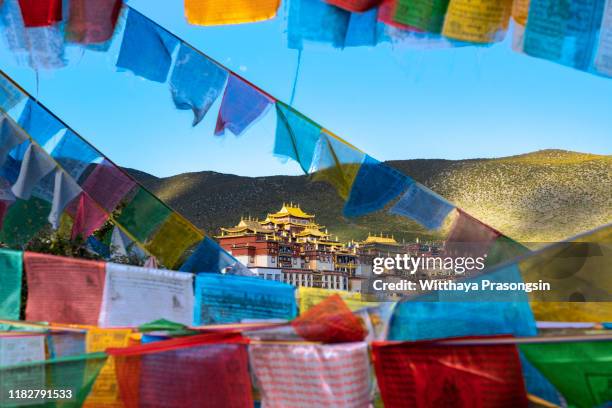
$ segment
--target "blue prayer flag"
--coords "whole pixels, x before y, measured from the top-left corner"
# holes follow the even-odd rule
[[[373,9],[365,12],[357,13],[351,13],[346,35],[345,42],[345,47],[358,46],[375,46],[378,42],[378,34],[379,28],[377,16],[378,16],[378,8]]]
[[[228,76],[228,72],[186,44],[181,43],[176,63],[171,76],[170,82],[171,92],[176,108],[182,110],[192,110],[194,114],[193,126],[196,126],[204,117],[223,89]]]
[[[292,0],[289,5],[288,30],[288,46],[292,49],[302,49],[304,40],[327,43],[331,44],[337,48],[344,48],[351,13],[347,11],[328,4],[322,0]]]
[[[78,136],[72,130],[67,130],[52,151],[51,155],[59,164],[74,180],[78,181],[80,177],[87,167],[91,164],[102,160],[102,155],[90,145]]]
[[[385,205],[405,191],[414,181],[398,171],[383,163],[367,155],[366,156],[358,172],[343,211],[345,216],[351,217],[363,215],[374,211],[381,210]]]
[[[4,165],[4,163],[10,151],[14,148],[28,139],[28,137],[9,117],[4,114],[0,114],[0,166]]]
[[[19,125],[24,129],[26,133],[42,147],[59,132],[65,129],[65,126],[55,117],[36,102],[31,99],[29,99],[18,121]]]
[[[427,228],[431,230],[440,228],[443,222],[448,215],[454,208],[454,206],[437,194],[419,183],[414,182],[406,192],[394,206],[389,211],[394,214],[414,219]]]
[[[194,315],[194,325],[209,324],[237,323],[243,320],[262,319],[283,319],[290,320],[296,317],[297,308],[293,286],[281,282],[269,281],[255,277],[248,277],[232,275],[210,274],[203,273],[196,276],[196,303]]]
[[[309,173],[321,131],[321,127],[290,107],[282,103],[277,101],[276,105],[277,115],[277,124],[274,148],[274,154],[280,156],[292,158],[298,162],[305,173]]]
[[[527,393],[531,394],[560,407],[564,405],[561,399],[561,395],[557,390],[539,370],[529,362],[529,361],[519,349],[519,355],[522,368],[523,377]]]
[[[186,261],[179,270],[185,272],[199,273],[200,272],[218,273],[226,268],[231,266],[238,262],[233,256],[228,253],[213,240],[208,237],[205,237],[196,248],[191,256]]]
[[[172,62],[172,54],[178,42],[175,37],[135,10],[130,8],[128,15],[119,57],[116,64],[118,68],[129,70],[138,76],[157,82],[165,82]]]

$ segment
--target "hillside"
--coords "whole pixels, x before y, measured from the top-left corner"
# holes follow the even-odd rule
[[[518,240],[537,242],[559,240],[612,221],[612,157],[555,150],[547,150],[521,155],[494,159],[448,160],[406,160],[388,162],[394,167],[424,184],[477,217]],[[342,216],[342,201],[331,187],[324,183],[310,181],[307,176],[244,177],[207,171],[182,174],[162,179],[134,170],[129,171],[162,199],[208,233],[217,233],[220,226],[232,226],[239,222],[241,216],[265,217],[267,213],[277,211],[285,201],[299,203],[305,211],[316,214],[318,222],[328,227],[330,233],[339,235],[341,239],[362,239],[370,232],[394,234],[397,239],[427,238],[432,237],[415,223],[396,216],[377,214],[355,219],[347,219]]]

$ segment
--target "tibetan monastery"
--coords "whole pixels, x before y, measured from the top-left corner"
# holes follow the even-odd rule
[[[407,245],[400,244],[392,237],[374,236],[370,235],[365,241],[344,243],[331,235],[323,226],[315,223],[315,216],[304,212],[299,205],[285,204],[277,213],[268,214],[264,221],[245,217],[234,227],[221,229],[221,234],[216,237],[222,247],[263,278],[289,283],[295,286],[301,286],[360,291],[361,281],[372,275],[372,258],[379,256],[393,256],[406,253],[409,249]]]

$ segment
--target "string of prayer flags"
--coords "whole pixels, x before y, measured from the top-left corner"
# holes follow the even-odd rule
[[[308,341],[328,343],[353,342],[363,341],[367,335],[364,325],[358,317],[354,315],[338,294],[334,294],[311,308],[307,311],[291,322],[291,326],[299,336]]]
[[[20,390],[57,390],[63,398],[58,398],[56,402],[51,399],[40,397],[26,400],[29,405],[55,406],[60,404],[70,406],[81,407],[90,392],[91,388],[107,358],[104,353],[93,353],[80,356],[60,358],[56,359],[26,363],[0,368],[0,406],[14,406],[15,399],[11,397],[11,391]]]
[[[122,199],[135,187],[137,183],[120,169],[106,159],[99,163],[84,181],[81,188],[97,203],[105,210],[110,213],[114,211]]]
[[[53,200],[51,210],[48,217],[49,222],[54,229],[58,229],[61,216],[67,206],[80,195],[82,191],[80,187],[73,178],[63,171],[58,168],[55,172],[55,183],[53,195]]]
[[[173,269],[180,266],[180,262],[184,254],[203,239],[203,234],[184,218],[175,213],[171,213],[169,217],[164,222],[155,233],[151,239],[145,246],[148,252],[155,255],[156,259],[168,268]]]
[[[593,57],[593,51],[603,15],[604,0],[592,0],[581,2],[561,2],[550,0],[531,0],[528,18],[524,36],[524,46],[523,51],[528,55],[549,60],[581,70],[589,70]]]
[[[114,33],[123,4],[122,0],[70,0],[69,13],[66,29],[66,36],[70,41],[81,44],[99,44],[104,43],[111,39]]]
[[[380,162],[368,155],[367,154],[360,167],[354,182],[348,199],[345,204],[343,212],[346,217],[354,217],[359,216],[382,209],[391,201],[397,197],[407,189],[414,181],[396,170],[385,164]]]
[[[603,18],[602,21],[594,64],[595,70],[604,75],[612,77],[612,1],[607,0],[605,5]]]
[[[36,27],[49,26],[62,20],[62,0],[19,0],[22,15],[26,27]]]
[[[307,287],[299,287],[298,292],[300,314],[303,314],[332,295],[339,295],[351,311],[354,311],[366,307],[375,306],[379,303],[363,301],[362,299],[361,293],[338,290],[331,290],[319,288]]]
[[[115,362],[113,356],[109,356],[105,364],[102,368],[84,404],[84,408],[113,407],[122,406],[115,370]],[[86,339],[87,353],[102,352],[109,348],[129,347],[129,339],[132,332],[130,329],[108,329],[92,328],[87,330]]]
[[[274,18],[280,5],[280,0],[234,0],[230,2],[221,0],[185,0],[185,12],[187,20],[191,24],[209,26],[235,24],[258,22],[268,20]]]
[[[584,407],[604,406],[612,400],[610,381],[612,377],[612,341],[590,341],[586,341],[522,344],[518,347],[525,356],[562,394],[569,406]]]
[[[326,0],[327,3],[351,12],[363,12],[369,10],[378,6],[381,0]]]
[[[219,111],[215,131],[215,135],[220,136],[224,135],[226,129],[230,130],[234,135],[239,136],[251,125],[259,118],[265,114],[274,101],[273,99],[234,74],[230,74]]]
[[[102,302],[98,323],[100,327],[136,327],[148,322],[162,318],[187,325],[191,324],[194,308],[193,275],[184,273],[125,265],[111,263],[107,263]]]
[[[436,230],[440,228],[449,214],[455,207],[439,195],[419,183],[416,182],[411,184],[407,191],[389,211],[390,213],[410,218],[415,220],[430,230]]]
[[[266,344],[249,344],[249,356],[252,370],[262,397],[262,406],[269,407],[352,407],[356,408],[369,406],[371,397],[372,387],[368,348],[367,342],[332,345]]]
[[[327,130],[323,130],[320,134],[309,172],[312,176],[312,181],[326,181],[336,188],[339,196],[346,200],[362,163],[365,157],[364,153],[349,145]]]
[[[11,189],[16,197],[27,201],[31,196],[33,191],[36,186],[43,178],[51,173],[56,167],[55,163],[38,145],[30,144],[25,154],[17,180]]]
[[[244,320],[261,319],[280,319],[291,320],[296,316],[297,310],[293,286],[280,282],[264,280],[260,278],[206,273],[199,273],[196,278],[196,300],[194,318],[194,325],[232,323],[238,323]]]
[[[289,4],[288,31],[288,48],[301,50],[303,47],[304,40],[317,42],[328,43],[337,48],[343,48],[345,45],[345,40],[351,13],[347,11],[326,3],[324,0],[292,0]]]
[[[253,407],[250,376],[248,370],[248,355],[246,343],[238,338],[222,335],[218,336],[200,335],[152,343],[121,349],[108,349],[107,353],[115,357],[116,370],[121,398],[126,408],[135,408],[147,406],[180,407],[200,407],[204,406],[219,407]],[[172,381],[168,380],[168,373],[172,373]]]
[[[228,72],[186,44],[181,42],[176,63],[173,70],[170,81],[171,92],[176,108],[180,110],[192,110],[194,115],[193,126],[196,126],[201,121],[224,88],[228,76]]]
[[[511,13],[513,0],[450,0],[443,28],[442,34],[447,37],[455,40],[476,43],[489,43],[502,41],[508,26]]]
[[[495,240],[502,235],[497,231],[468,214],[457,207],[457,216],[454,221],[449,234],[446,239],[444,249],[447,256],[454,257],[472,257],[475,259],[478,257],[485,257]]]
[[[170,215],[172,211],[166,206],[156,197],[141,187],[137,187],[135,195],[122,210],[120,215],[117,218],[117,222],[136,239],[140,242],[146,242]]]
[[[116,64],[117,68],[131,71],[136,75],[149,80],[162,83],[166,81],[172,62],[172,55],[178,43],[178,39],[138,12],[130,8],[128,14],[125,30],[118,59]]]
[[[90,165],[94,163],[100,162],[102,158],[101,154],[85,142],[72,131],[68,130],[62,134],[60,139],[51,151],[50,155],[75,181],[79,181],[81,176]]]
[[[458,408],[480,406],[527,407],[528,403],[523,381],[518,353],[514,345],[496,345],[456,346],[437,344],[432,342],[398,343],[374,342],[372,346],[373,357],[377,380],[385,407],[389,408],[411,406],[450,406]]]
[[[284,103],[276,101],[277,125],[274,146],[274,154],[286,158],[291,158],[298,162],[305,173],[308,173],[311,167],[313,158],[322,128],[315,123]]]
[[[199,273],[201,272],[218,273],[223,271],[227,268],[239,262],[227,252],[222,249],[217,242],[206,236],[195,249],[194,251],[179,270],[183,272]]]
[[[20,316],[22,277],[22,261],[23,253],[19,251],[15,251],[4,249],[0,249],[0,319],[18,320]]]
[[[26,252],[24,256],[24,263],[28,285],[28,300],[26,308],[26,319],[33,321],[50,321],[59,323],[97,325],[103,293],[104,284],[105,266],[103,262],[81,260]]]
[[[403,25],[411,27],[415,29],[431,33],[437,34],[441,33],[449,3],[449,0],[397,0],[397,5],[393,16],[393,20]]]
[[[108,219],[108,214],[104,211],[86,194],[82,193],[78,198],[79,199],[72,202],[72,207],[67,210],[73,214],[73,222],[71,234],[71,239],[74,240],[78,237],[85,239],[90,236],[101,227],[103,226]]]

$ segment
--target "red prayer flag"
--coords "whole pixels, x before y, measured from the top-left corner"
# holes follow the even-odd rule
[[[399,343],[373,342],[372,349],[376,374],[385,408],[402,407],[451,407],[455,408],[468,407],[527,407],[528,403],[518,353],[514,345],[499,345],[455,346],[426,341],[425,342]]]
[[[193,336],[120,349],[108,349],[106,353],[115,356],[117,378],[121,396],[126,408],[136,408],[144,406],[153,406],[173,408],[192,407],[252,407],[251,383],[248,368],[247,341],[238,336],[223,334]]]
[[[361,12],[369,10],[379,5],[382,0],[326,0],[327,3],[346,10],[353,12]]]
[[[112,37],[122,5],[122,0],[71,0],[67,30],[68,37],[71,41],[83,44],[89,44],[104,43]]]
[[[71,238],[73,240],[80,236],[85,239],[92,235],[97,230],[102,227],[109,217],[109,215],[85,193],[82,192],[78,200],[73,201],[68,211],[73,217],[73,224]]]
[[[332,343],[362,341],[367,336],[367,332],[362,322],[349,308],[339,295],[335,294],[316,305],[290,323],[297,334],[303,338],[310,341],[319,341],[325,343]]]
[[[503,234],[466,213],[462,209],[457,209],[458,215],[454,222],[445,244],[445,253],[451,257],[484,257],[495,240]]]
[[[32,321],[45,321],[57,323],[96,325],[98,320],[102,298],[105,276],[105,263],[26,252],[24,256],[24,263],[28,285],[28,297],[26,309],[26,319]]]
[[[123,198],[136,186],[136,182],[113,164],[105,160],[95,168],[82,185],[82,189],[95,201],[108,212],[112,212]]]
[[[62,0],[19,0],[19,3],[25,27],[38,27],[49,26],[62,20]]]

